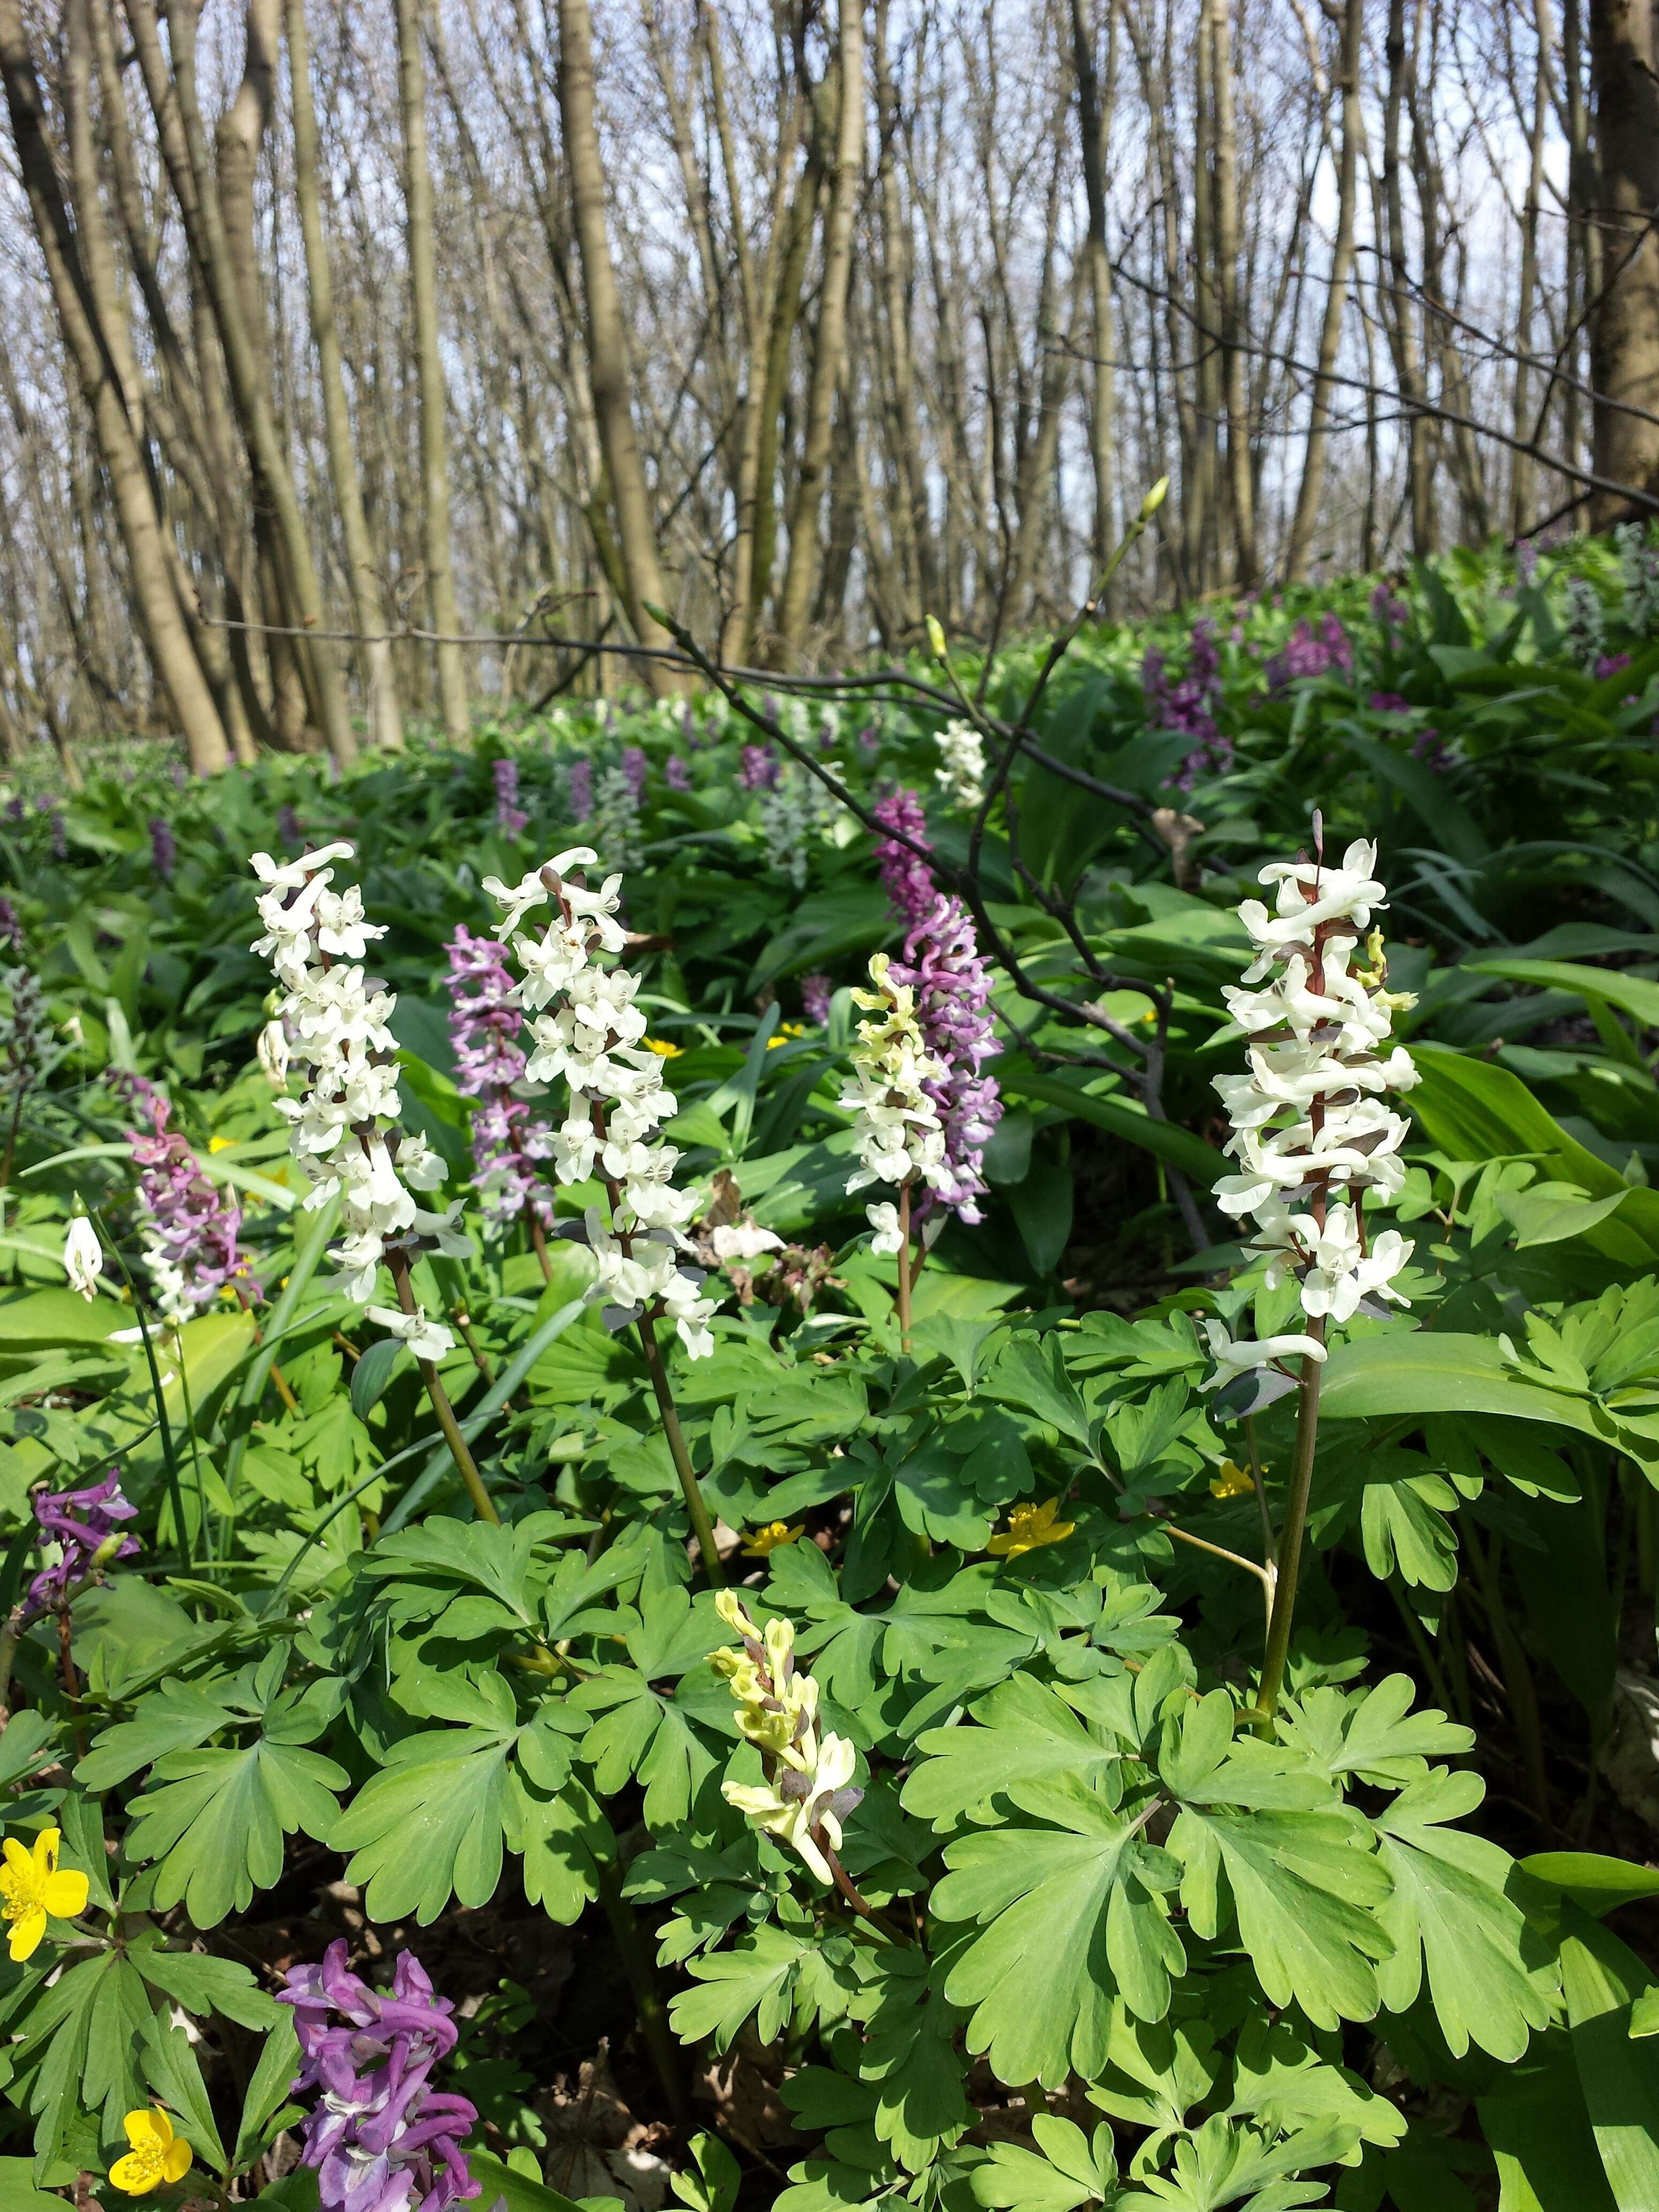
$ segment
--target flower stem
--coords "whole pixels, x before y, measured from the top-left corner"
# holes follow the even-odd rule
[[[1259,1732],[1269,1736],[1284,1682],[1314,1468],[1322,1362],[1304,1354],[1299,1382],[1297,1422],[1286,1510],[1279,1537],[1276,1580],[1257,1706]],[[1308,1332],[1322,1347],[1327,1329],[1324,1316],[1310,1318]]]
[[[635,2001],[641,2029],[675,2121],[683,2127],[690,2118],[690,2107],[653,1960],[630,1901],[624,1896],[617,1868],[606,1861],[595,1861],[595,1874],[599,1901],[607,1916]]]
[[[544,1227],[537,1212],[533,1200],[527,1200],[525,1206],[524,1217],[533,1250],[545,1283],[551,1283],[553,1273]]]
[[[897,1308],[902,1352],[908,1356],[910,1350],[912,1278],[910,1264],[911,1218],[911,1186],[908,1180],[900,1187],[899,1206],[899,1224],[902,1242],[898,1259]]]
[[[500,1525],[501,1516],[489,1497],[433,1362],[416,1360],[422,1380],[441,1431],[480,1520]],[[410,1266],[407,1253],[387,1254],[387,1261],[398,1293],[400,1307],[405,1314],[413,1315],[418,1310],[410,1280]]]
[[[725,1579],[712,1522],[691,1460],[673,1400],[653,1319],[648,1314],[641,1316],[637,1327],[640,1342],[655,1394],[665,1433],[672,1456],[705,1571],[711,1585],[723,1587]]]

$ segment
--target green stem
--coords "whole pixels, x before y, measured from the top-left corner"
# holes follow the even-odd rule
[[[94,1209],[91,1216],[106,1245],[113,1253],[132,1299],[155,1403],[168,1492],[182,1567],[185,1573],[191,1571],[191,1554],[173,1434],[151,1337],[152,1327],[159,1326],[151,1320],[123,1255],[100,1211]],[[180,1375],[183,1371],[183,1346],[179,1346]]]
[[[910,1184],[908,1180],[901,1186],[899,1199],[899,1223],[902,1243],[898,1257],[897,1310],[902,1353],[908,1356],[912,1322],[912,1278],[910,1267],[911,1200]]]
[[[1502,1538],[1493,1534],[1489,1551],[1483,1549],[1472,1528],[1465,1529],[1465,1543],[1475,1566],[1484,1606],[1520,1742],[1529,1803],[1543,1827],[1548,1830],[1553,1823],[1540,1718],[1532,1672],[1501,1591]]]
[[[1298,1413],[1287,1505],[1279,1538],[1274,1589],[1257,1708],[1259,1732],[1270,1737],[1285,1674],[1315,1461],[1322,1360],[1304,1354],[1298,1387]],[[1324,1316],[1310,1319],[1308,1333],[1323,1348],[1326,1328]]]
[[[416,1360],[422,1380],[441,1431],[479,1519],[500,1526],[501,1517],[489,1494],[433,1362]],[[402,1310],[410,1316],[418,1310],[410,1279],[410,1263],[406,1252],[387,1255]]]
[[[631,1905],[623,1894],[617,1868],[608,1862],[595,1862],[599,1899],[608,1918],[635,2001],[641,2028],[675,2123],[684,2128],[692,2117],[690,2100],[679,2069],[678,2051],[647,1944]]]
[[[706,1574],[714,1587],[723,1586],[725,1579],[712,1522],[696,1474],[672,1394],[653,1318],[648,1314],[641,1316],[637,1325],[639,1339],[656,1397],[664,1431],[675,1466]]]

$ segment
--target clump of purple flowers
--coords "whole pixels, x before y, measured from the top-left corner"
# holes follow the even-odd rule
[[[916,793],[902,785],[878,801],[872,810],[876,819],[895,835],[877,843],[874,855],[880,879],[895,915],[908,932],[919,927],[931,913],[940,895],[927,860],[912,846],[931,850],[923,810]]]
[[[148,824],[153,871],[164,881],[170,879],[176,863],[177,853],[176,840],[170,824],[161,817],[150,817]]]
[[[769,745],[746,744],[742,748],[737,781],[739,787],[746,793],[770,789],[777,783],[780,764]]]
[[[915,990],[917,1024],[928,1049],[944,1065],[944,1076],[922,1085],[938,1108],[945,1140],[944,1160],[920,1194],[915,1218],[923,1220],[939,1204],[955,1210],[969,1224],[982,1218],[977,1199],[987,1190],[982,1173],[983,1152],[1003,1114],[999,1085],[980,1069],[996,1049],[989,1008],[990,982],[971,918],[956,896],[937,896],[929,912],[907,936],[902,962],[891,962],[887,973],[892,983]]]
[[[1157,727],[1190,737],[1196,741],[1182,763],[1174,783],[1182,793],[1190,792],[1203,773],[1225,773],[1232,764],[1234,750],[1231,739],[1219,729],[1215,714],[1219,703],[1219,655],[1212,624],[1206,619],[1194,624],[1187,672],[1178,682],[1169,680],[1165,655],[1150,647],[1143,657],[1142,680],[1148,722]]]
[[[670,755],[665,765],[665,781],[669,789],[678,792],[688,792],[693,787],[693,781],[689,763],[677,752]]]
[[[518,806],[520,773],[518,762],[503,755],[492,763],[492,775],[495,803],[495,825],[506,836],[516,838],[526,825],[530,816]]]
[[[349,1969],[347,1943],[343,1938],[330,1945],[320,1964],[290,1968],[277,2001],[292,2005],[302,2063],[292,2090],[321,2089],[321,2101],[304,2123],[302,2162],[318,2172],[321,2212],[437,2212],[480,2194],[461,2146],[477,2120],[477,2108],[462,2095],[430,2087],[432,2068],[453,2051],[458,2039],[451,2001],[435,1996],[428,1975],[410,1952],[398,1954],[390,1993],[374,1990]]]
[[[36,1492],[32,1501],[41,1543],[55,1543],[61,1548],[58,1560],[34,1575],[26,1595],[26,1611],[32,1615],[62,1606],[72,1587],[84,1580],[96,1564],[107,1565],[134,1555],[140,1550],[139,1538],[130,1533],[118,1538],[112,1550],[104,1549],[116,1539],[121,1524],[136,1517],[137,1510],[123,1494],[118,1471],[113,1470],[100,1484],[62,1493]]]
[[[803,1011],[808,1021],[820,1026],[826,1024],[829,1019],[833,988],[832,979],[827,974],[813,973],[802,977],[800,986]]]
[[[649,766],[648,756],[639,745],[628,745],[623,749],[620,758],[621,770],[636,801],[642,800],[647,785]]]
[[[23,944],[23,933],[20,919],[10,900],[0,894],[0,947],[21,952]]]
[[[1447,774],[1452,764],[1451,756],[1446,743],[1434,726],[1424,727],[1413,740],[1411,748],[1412,757],[1423,763],[1437,774]]]
[[[135,1128],[129,1140],[139,1170],[138,1188],[144,1256],[158,1308],[166,1320],[178,1327],[213,1300],[222,1285],[251,1281],[246,1256],[239,1249],[240,1209],[236,1200],[207,1177],[184,1133],[169,1127],[171,1103],[157,1087],[138,1073],[123,1072],[110,1078],[150,1126]]]
[[[1280,652],[1265,665],[1264,673],[1270,693],[1281,694],[1294,679],[1318,678],[1333,672],[1352,677],[1353,663],[1352,644],[1336,614],[1327,612],[1316,625],[1306,618],[1297,622]]]
[[[1391,643],[1395,633],[1403,631],[1409,621],[1410,611],[1407,604],[1395,594],[1385,579],[1377,584],[1371,595],[1370,605],[1371,615]]]
[[[568,772],[568,807],[572,820],[580,823],[591,819],[594,810],[593,770],[591,760],[582,757],[573,762]]]
[[[553,1222],[553,1201],[535,1164],[550,1155],[554,1137],[514,1088],[524,1079],[526,1060],[520,1039],[524,1015],[513,999],[515,979],[506,965],[502,945],[494,936],[475,936],[461,925],[447,946],[453,999],[447,1029],[456,1054],[456,1087],[480,1103],[472,1113],[471,1136],[475,1170],[471,1183],[481,1194],[486,1223],[500,1232],[526,1215],[544,1229]]]

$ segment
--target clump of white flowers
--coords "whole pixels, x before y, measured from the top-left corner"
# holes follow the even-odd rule
[[[1409,1125],[1385,1098],[1417,1083],[1419,1074],[1403,1046],[1386,1052],[1394,1012],[1413,1004],[1410,995],[1389,993],[1381,929],[1370,929],[1372,911],[1386,904],[1372,842],[1358,841],[1334,867],[1321,859],[1266,866],[1258,879],[1279,886],[1273,909],[1249,899],[1238,910],[1256,951],[1241,984],[1223,993],[1232,1018],[1249,1039],[1249,1072],[1215,1079],[1234,1131],[1225,1148],[1242,1169],[1217,1185],[1216,1201],[1226,1213],[1254,1220],[1253,1249],[1269,1254],[1268,1287],[1294,1279],[1310,1330],[1243,1344],[1215,1322],[1206,1324],[1220,1382],[1296,1354],[1322,1361],[1326,1324],[1345,1325],[1363,1306],[1381,1312],[1378,1299],[1408,1304],[1395,1285],[1413,1249],[1394,1228],[1368,1238],[1362,1204],[1367,1190],[1394,1197],[1404,1181],[1400,1151]]]
[[[635,1002],[640,979],[623,964],[600,964],[624,951],[628,935],[619,922],[621,872],[590,890],[579,871],[599,865],[593,848],[579,846],[560,853],[513,888],[488,878],[483,886],[504,910],[496,934],[511,945],[523,975],[512,996],[527,1016],[532,1042],[525,1074],[531,1084],[564,1079],[570,1092],[567,1116],[555,1134],[551,1154],[558,1180],[568,1184],[600,1175],[611,1197],[611,1220],[591,1206],[585,1215],[586,1236],[599,1270],[590,1295],[605,1297],[614,1326],[661,1313],[673,1322],[689,1355],[712,1353],[714,1340],[707,1325],[716,1303],[701,1296],[702,1273],[682,1261],[696,1249],[683,1231],[697,1209],[697,1194],[674,1187],[678,1149],[655,1138],[661,1123],[677,1112],[677,1102],[664,1085],[663,1060],[646,1044],[647,1018]],[[527,915],[550,902],[554,916],[539,937],[524,928]]]
[[[872,990],[854,990],[854,1001],[880,1018],[860,1021],[850,1055],[854,1081],[842,1093],[840,1104],[853,1114],[860,1164],[847,1182],[849,1194],[876,1182],[928,1182],[945,1169],[947,1139],[936,1103],[925,1086],[942,1083],[947,1071],[927,1048],[918,1024],[914,988],[890,981],[887,955],[878,952],[868,963]],[[866,1207],[866,1218],[877,1234],[874,1249],[896,1254],[902,1243],[897,1209],[889,1200]]]
[[[464,1257],[473,1249],[459,1224],[460,1200],[440,1213],[422,1206],[416,1194],[434,1193],[444,1180],[444,1164],[422,1137],[398,1130],[398,1070],[390,1020],[396,996],[367,975],[360,962],[385,928],[367,922],[360,888],[333,891],[331,860],[351,858],[353,847],[342,841],[279,864],[264,852],[252,857],[261,889],[256,906],[264,932],[252,949],[270,959],[284,993],[272,1024],[287,1040],[289,1062],[303,1074],[303,1095],[273,1102],[291,1127],[290,1149],[312,1185],[304,1206],[313,1211],[339,1197],[344,1237],[332,1253],[343,1294],[363,1305],[372,1297],[383,1260],[406,1267],[411,1253],[428,1243],[449,1256]],[[453,1346],[450,1330],[423,1315],[374,1308],[374,1316],[412,1346],[420,1359],[435,1360]]]
[[[935,742],[941,757],[941,765],[935,770],[935,779],[951,805],[960,811],[974,811],[984,802],[985,749],[981,736],[967,720],[955,720],[936,735]]]
[[[1613,534],[1618,548],[1622,598],[1620,614],[1623,624],[1640,639],[1659,629],[1659,548],[1648,544],[1643,525],[1632,521],[1617,526]]]
[[[836,1856],[843,1842],[842,1820],[861,1802],[863,1791],[852,1783],[857,1759],[853,1743],[834,1734],[818,1734],[819,1686],[814,1678],[794,1669],[794,1625],[785,1617],[773,1618],[763,1631],[750,1619],[735,1592],[722,1589],[715,1601],[720,1618],[742,1638],[741,1647],[720,1649],[709,1655],[711,1664],[726,1680],[737,1704],[738,1732],[760,1751],[766,1780],[759,1785],[725,1781],[722,1796],[757,1827],[796,1851],[817,1880],[827,1887],[836,1879]]]

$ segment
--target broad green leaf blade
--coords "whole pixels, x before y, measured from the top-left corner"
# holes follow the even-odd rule
[[[1560,1961],[1573,2057],[1603,2168],[1620,2210],[1659,2204],[1659,2050],[1646,2040],[1632,2040],[1629,2031],[1632,2003],[1652,1978],[1638,1958],[1605,1927],[1570,1902],[1563,1904]]]

